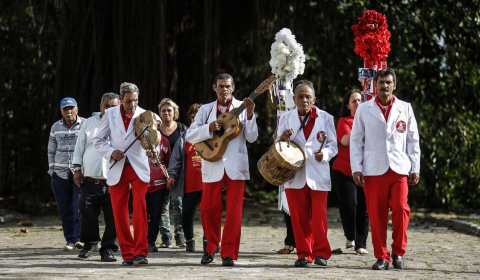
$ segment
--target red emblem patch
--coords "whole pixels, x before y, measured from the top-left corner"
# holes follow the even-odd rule
[[[397,131],[401,133],[404,133],[406,130],[406,123],[403,121],[399,121],[398,123],[397,121],[396,127]]]
[[[321,143],[322,143],[324,138],[326,137],[326,133],[323,131],[321,131],[317,133],[317,141]]]

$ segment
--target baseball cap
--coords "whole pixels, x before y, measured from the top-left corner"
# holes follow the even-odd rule
[[[68,106],[73,106],[77,107],[77,103],[75,99],[70,97],[67,97],[63,99],[62,100],[60,104],[60,107],[61,109]]]

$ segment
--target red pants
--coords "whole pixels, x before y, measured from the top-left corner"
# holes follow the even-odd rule
[[[139,255],[148,256],[148,242],[147,238],[148,222],[146,208],[146,203],[145,196],[148,188],[148,184],[140,180],[130,164],[125,164],[120,180],[116,185],[110,186],[110,193],[116,228],[116,231],[120,249],[124,260],[133,258]],[[132,186],[133,206],[133,212],[132,221],[134,229],[134,237],[131,235],[130,226],[128,204],[129,198],[129,182]]]
[[[203,183],[203,192],[200,207],[202,224],[205,236],[208,242],[207,251],[209,255],[213,254],[222,240],[221,257],[229,257],[234,260],[238,260],[241,233],[242,213],[245,180],[231,180],[225,173],[223,179],[217,182],[211,183]],[[221,236],[221,231],[223,207],[222,198],[222,187],[225,183],[226,189],[226,217],[222,239]]]
[[[289,206],[294,234],[298,258],[304,258],[311,262],[318,256],[328,259],[331,257],[331,249],[327,237],[328,226],[327,213],[327,208],[326,210],[328,191],[318,191],[310,189],[307,184],[301,189],[285,189]]]
[[[407,176],[398,174],[389,168],[385,174],[378,176],[364,176],[364,190],[366,198],[367,209],[370,219],[372,241],[374,250],[374,254],[377,259],[383,259],[390,263],[390,254],[386,244],[389,213],[389,208],[392,209],[393,238],[392,249],[393,254],[401,256],[405,254],[407,243],[407,231],[410,214],[410,209],[407,203],[408,189],[408,183]]]

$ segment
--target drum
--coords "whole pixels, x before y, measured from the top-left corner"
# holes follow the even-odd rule
[[[264,178],[273,185],[278,186],[285,184],[305,163],[305,154],[302,148],[294,141],[290,141],[290,145],[285,141],[278,141],[272,145],[257,163],[257,167]]]

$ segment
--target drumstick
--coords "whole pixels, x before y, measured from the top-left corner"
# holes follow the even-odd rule
[[[326,134],[325,134],[322,141],[320,149],[318,151],[322,152],[321,151],[322,149],[326,140],[327,136]]]
[[[287,148],[291,147],[290,146],[290,137],[289,137],[287,145]],[[290,130],[292,130],[291,128]],[[300,130],[299,129],[299,131],[300,131]],[[298,135],[298,132],[297,133]],[[296,136],[295,135],[295,137],[296,137]]]
[[[314,154],[319,153],[320,153],[323,147],[327,137],[327,135],[324,135],[321,145],[320,149],[314,152]]]

